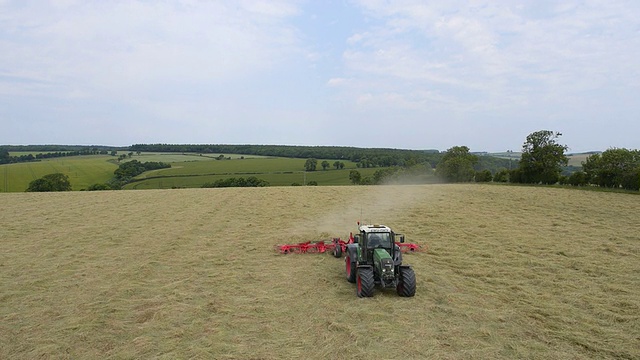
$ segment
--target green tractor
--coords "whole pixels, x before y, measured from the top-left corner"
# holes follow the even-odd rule
[[[411,297],[415,295],[416,287],[416,278],[413,269],[408,265],[402,265],[402,254],[399,243],[404,243],[404,236],[393,232],[389,227],[382,225],[359,225],[359,233],[354,235],[351,240],[346,246],[345,252],[346,276],[348,281],[356,284],[356,292],[358,297],[372,297],[375,285],[379,285],[384,288],[395,288],[398,295],[405,297]],[[334,256],[341,257],[342,250],[334,251]],[[399,240],[397,244],[395,239]]]

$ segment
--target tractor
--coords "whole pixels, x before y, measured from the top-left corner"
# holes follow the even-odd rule
[[[382,225],[359,225],[359,233],[352,236],[344,249],[345,255],[346,277],[349,282],[356,283],[356,293],[358,297],[369,297],[373,296],[375,284],[385,288],[395,288],[398,295],[405,297],[411,297],[415,295],[416,287],[416,278],[413,269],[408,265],[402,265],[402,259],[401,244],[404,243],[404,235],[394,233],[389,227]],[[332,253],[336,257],[342,257],[343,247],[335,246]]]

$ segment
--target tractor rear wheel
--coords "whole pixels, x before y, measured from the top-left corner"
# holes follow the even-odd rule
[[[396,289],[398,294],[403,297],[414,297],[416,290],[416,278],[413,269],[409,268],[401,268],[400,270],[399,281]]]
[[[373,270],[370,268],[359,268],[357,272],[357,277],[356,292],[358,297],[369,297],[373,296],[374,286],[375,286]]]
[[[348,282],[353,283],[357,282],[356,281],[356,272],[357,268],[356,267],[356,262],[352,261],[349,255],[348,254],[345,258],[346,270],[346,275]]]

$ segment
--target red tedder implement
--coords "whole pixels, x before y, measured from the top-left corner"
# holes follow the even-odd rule
[[[298,254],[307,253],[324,253],[330,250],[336,257],[340,257],[346,250],[348,244],[354,243],[354,238],[352,234],[350,234],[349,238],[346,242],[340,238],[333,238],[330,242],[324,241],[318,241],[314,242],[308,241],[295,244],[290,244],[276,245],[275,248],[282,254],[287,254],[294,253]],[[407,243],[395,242],[399,247],[402,252],[414,252],[421,251],[421,246],[413,243]]]
[[[298,253],[324,253],[327,251],[336,251],[336,248],[340,248],[340,252],[345,251],[347,242],[344,241],[339,238],[333,238],[329,244],[324,241],[310,242],[312,241],[303,242],[296,244],[276,245],[276,250],[283,254]]]

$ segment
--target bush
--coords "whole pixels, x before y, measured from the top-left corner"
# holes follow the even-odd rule
[[[490,170],[486,169],[481,171],[476,172],[475,177],[475,181],[478,182],[491,182],[493,177]]]
[[[514,169],[509,171],[509,182],[514,183],[522,183],[523,181],[522,171],[518,168]]]
[[[496,173],[493,178],[493,181],[496,182],[508,182],[509,180],[509,171],[505,169],[504,169],[497,172]]]
[[[232,187],[262,187],[269,186],[269,183],[266,181],[253,176],[246,178],[230,178],[217,180],[212,183],[206,183],[202,185],[202,188],[209,188]]]
[[[568,184],[569,184],[573,186],[585,186],[587,183],[587,178],[585,173],[581,171],[576,171],[569,176],[568,180]]]
[[[621,185],[624,189],[631,190],[639,190],[640,188],[640,168],[635,171],[629,172],[628,172],[622,175],[621,184]]]
[[[90,191],[97,191],[108,190],[112,190],[112,187],[109,185],[105,183],[98,183],[90,186],[85,190]]]

